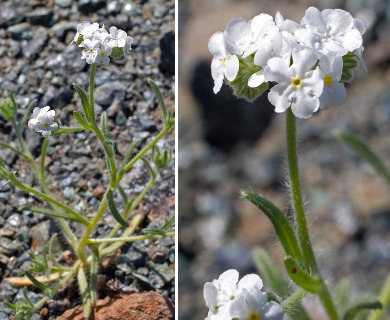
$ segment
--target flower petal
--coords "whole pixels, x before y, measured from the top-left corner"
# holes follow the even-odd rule
[[[313,7],[309,7],[305,12],[305,16],[304,17],[307,24],[311,26],[314,30],[319,32],[324,34],[327,30],[326,25],[326,23],[321,13],[317,8]]]
[[[209,309],[213,310],[218,307],[218,298],[217,300],[218,294],[218,290],[216,287],[216,286],[209,282],[206,282],[204,286],[203,295],[204,295],[204,299],[206,303],[206,305]]]
[[[268,95],[268,98],[271,104],[275,105],[275,112],[280,113],[284,112],[290,107],[291,103],[291,97],[294,93],[294,89],[289,84],[288,86],[282,85],[278,85],[274,86],[271,90]]]
[[[208,45],[209,50],[212,55],[215,56],[223,56],[226,54],[225,50],[224,37],[222,32],[217,32],[213,34],[209,40]]]
[[[276,57],[269,60],[264,70],[264,76],[270,81],[274,81],[279,83],[289,83],[291,78],[291,72],[288,65],[287,64],[283,59],[279,58]]]
[[[291,108],[293,112],[296,117],[305,119],[311,117],[312,113],[316,112],[318,110],[319,106],[319,98],[303,90],[296,90],[293,101],[291,104]]]
[[[277,302],[271,301],[264,305],[263,310],[264,320],[282,320],[283,318],[283,310],[280,304],[275,303]]]
[[[230,57],[226,60],[225,65],[225,74],[226,78],[230,81],[233,81],[236,77],[238,73],[239,69],[239,61],[237,56],[235,55],[230,55]]]

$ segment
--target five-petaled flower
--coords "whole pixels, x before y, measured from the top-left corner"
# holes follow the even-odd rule
[[[51,135],[51,131],[57,130],[58,129],[58,125],[54,120],[55,112],[54,110],[50,110],[50,106],[47,106],[43,108],[42,109],[38,107],[34,108],[33,113],[31,118],[28,122],[28,126],[30,129],[42,134],[43,137],[47,137]]]

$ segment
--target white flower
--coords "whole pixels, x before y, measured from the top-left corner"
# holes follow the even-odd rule
[[[125,47],[127,38],[127,33],[124,31],[120,29],[118,29],[114,26],[109,29],[111,38],[110,41],[110,45],[113,47],[121,47],[121,48]]]
[[[93,33],[97,30],[99,29],[99,27],[98,23],[94,23],[91,25],[92,24],[88,21],[85,21],[77,25],[77,32],[74,38],[71,43],[77,42],[77,41],[81,35],[82,36],[82,40],[92,38]]]
[[[228,24],[224,33],[227,46],[233,52],[240,55],[242,54],[243,58],[247,57],[261,48],[265,44],[271,41],[279,30],[273,20],[272,16],[265,14],[260,14],[248,22],[244,19],[240,18],[232,19]]]
[[[361,47],[363,41],[362,36],[358,29],[355,26],[355,21],[349,12],[339,9],[327,9],[320,12],[317,8],[309,7],[306,11],[304,17],[301,22],[302,28],[296,30],[294,34],[298,41],[302,44],[323,52],[331,51],[338,52],[339,55],[343,56],[349,51],[354,51]]]
[[[322,70],[324,82],[324,88],[323,92],[320,97],[320,108],[325,109],[332,105],[339,106],[343,104],[346,98],[346,90],[344,86],[340,81],[342,73],[343,65],[343,61],[341,57],[329,55],[321,57],[319,65],[321,70]]]
[[[225,76],[229,81],[233,81],[236,77],[238,73],[239,67],[239,61],[237,56],[229,52],[226,47],[224,39],[224,36],[222,32],[215,32],[211,37],[209,41],[208,46],[209,50],[214,57],[211,64],[211,70],[215,85],[214,86],[214,93],[219,92],[222,86],[224,78]]]
[[[126,39],[125,48],[124,46],[123,52],[124,56],[126,56],[130,55],[131,46],[133,42],[133,38],[131,36],[127,36]]]
[[[284,18],[280,12],[278,11],[275,16],[275,23],[277,27],[278,27],[280,31],[286,31],[293,34],[296,29],[300,28],[300,25],[294,21],[288,19],[284,19]]]
[[[84,47],[84,50],[82,51],[82,55],[81,59],[85,59],[88,64],[90,64],[94,63],[99,53],[101,44],[98,39],[91,40],[87,39],[80,44],[80,47]]]
[[[204,298],[207,306],[211,311],[215,312],[221,307],[228,304],[236,298],[236,296],[240,295],[244,287],[245,288],[258,288],[260,291],[263,285],[261,278],[257,275],[253,274],[246,275],[238,282],[239,276],[238,271],[234,269],[230,269],[221,274],[218,280],[214,280],[211,282],[207,282],[204,286]]]
[[[51,135],[51,131],[53,131],[58,129],[58,124],[54,122],[55,111],[54,110],[50,110],[50,106],[47,106],[43,108],[42,109],[38,107],[34,108],[32,116],[28,123],[28,127],[32,130],[36,131],[41,133],[43,137],[47,137]]]
[[[110,55],[112,51],[112,47],[110,45],[106,44],[107,45],[101,45],[95,60],[96,63],[100,64],[100,63],[104,64],[108,64],[110,60],[109,55]]]
[[[291,66],[284,60],[280,58],[273,58],[269,60],[264,72],[266,78],[270,81],[274,81],[278,83],[271,90],[268,96],[269,100],[275,107],[275,112],[285,112],[290,106],[295,116],[302,118],[309,118],[313,112],[317,111],[320,104],[319,97],[322,93],[324,84],[322,72],[318,67],[314,70],[311,70],[317,61],[317,56],[312,50],[306,49],[297,52],[293,50],[293,63]]]
[[[230,306],[230,317],[239,319],[240,320],[254,319],[259,320],[283,320],[283,310],[280,304],[273,301],[267,302],[267,295],[261,291],[256,288],[252,288],[251,290],[244,289],[242,294],[233,301]]]
[[[248,86],[254,88],[259,86],[265,82],[269,80],[264,77],[264,68],[269,60],[274,57],[279,57],[287,61],[285,63],[289,63],[291,55],[291,48],[284,39],[282,32],[278,32],[275,37],[272,41],[267,43],[258,50],[255,55],[254,60],[254,64],[262,67],[262,69],[251,76],[248,81]]]

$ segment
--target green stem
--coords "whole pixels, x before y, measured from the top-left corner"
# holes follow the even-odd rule
[[[70,272],[57,284],[56,288],[60,288],[64,286],[77,272],[81,264],[81,262],[79,261],[77,261]],[[34,305],[37,310],[38,310],[52,297],[46,296],[39,301],[35,304]]]
[[[302,250],[305,267],[311,272],[318,275],[321,280],[321,288],[318,293],[319,298],[325,309],[330,320],[338,320],[339,318],[336,308],[329,291],[318,270],[309,235],[303,202],[299,177],[298,160],[297,150],[296,127],[296,119],[290,107],[286,116],[286,128],[287,148],[290,183],[291,195],[298,235],[298,237]]]
[[[89,104],[91,119],[94,123],[96,120],[95,121],[94,102],[94,81],[96,69],[96,63],[93,63],[91,66],[90,75],[89,94]]]
[[[126,237],[111,238],[91,239],[87,240],[89,244],[95,244],[108,243],[119,242],[123,243],[128,242],[132,242],[146,240],[153,240],[160,239],[164,238],[164,236],[158,235],[142,235],[138,236]],[[168,232],[170,233],[166,233],[166,237],[173,237],[175,236],[175,232]]]
[[[164,136],[168,133],[168,131],[172,128],[173,124],[168,126],[164,126],[163,130],[146,146],[127,164],[123,167],[123,169],[118,173],[118,177],[117,180],[118,182],[122,178],[123,174],[130,170],[131,167],[149,150]]]
[[[126,220],[131,212],[136,208],[137,208],[139,204],[145,196],[150,189],[154,186],[155,181],[153,177],[152,176],[143,190],[133,202],[128,202],[128,203],[125,207],[122,213],[122,217],[125,221]],[[115,227],[113,229],[108,236],[108,238],[111,238],[115,236],[115,235],[119,230],[122,226],[121,224],[117,223]],[[99,248],[100,251],[104,249],[106,247],[106,243],[103,243]]]
[[[16,179],[15,175],[12,172],[10,175],[10,179],[13,184],[20,189],[35,195],[40,198],[43,199],[60,208],[67,212],[73,216],[79,221],[85,224],[85,225],[89,225],[89,221],[85,218],[67,206],[47,195],[38,191],[23,184],[23,183]]]
[[[297,228],[298,236],[302,250],[305,267],[315,273],[317,272],[316,262],[312,248],[306,220],[302,198],[299,176],[298,162],[296,134],[296,118],[289,107],[286,117],[286,127],[287,149],[289,170],[291,195]]]
[[[110,186],[111,188],[115,188],[116,183],[117,179],[117,173],[114,155],[113,155],[111,150],[108,150],[108,145],[107,147],[106,141],[103,134],[100,129],[96,123],[92,123],[92,130],[94,131],[98,138],[105,152],[105,154],[107,158],[110,170],[111,179],[110,180]]]
[[[125,230],[121,237],[127,237],[134,233],[135,231],[139,226],[142,222],[144,218],[144,215],[140,214],[136,214],[130,223],[129,227]],[[109,254],[118,249],[125,243],[123,242],[119,242],[111,244],[108,248],[103,249],[99,248],[100,256],[102,257]],[[104,243],[100,246],[104,246],[105,244]]]
[[[44,181],[45,165],[45,159],[49,142],[49,138],[45,138],[44,141],[42,148],[41,154],[40,165],[40,180],[43,181]]]
[[[82,237],[79,242],[77,250],[77,254],[79,258],[85,266],[89,265],[86,258],[85,259],[84,248],[88,243],[89,237],[95,227],[101,218],[107,208],[107,192],[104,196],[96,214],[92,220],[87,227]]]
[[[380,293],[379,299],[383,306],[382,310],[372,312],[370,315],[369,320],[379,320],[383,319],[385,313],[390,303],[390,274],[389,274],[382,289]]]

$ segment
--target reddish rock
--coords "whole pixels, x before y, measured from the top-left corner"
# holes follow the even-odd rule
[[[97,186],[93,191],[93,196],[97,198],[99,198],[103,196],[105,191],[105,188],[102,186]]]
[[[107,297],[102,300],[98,300],[95,313],[95,320],[124,320],[128,319],[147,320],[174,320],[174,306],[170,299],[155,292],[149,292],[147,293],[135,293],[128,295],[112,298],[114,297]],[[84,320],[82,305],[65,312],[62,316],[58,317],[57,320]]]

